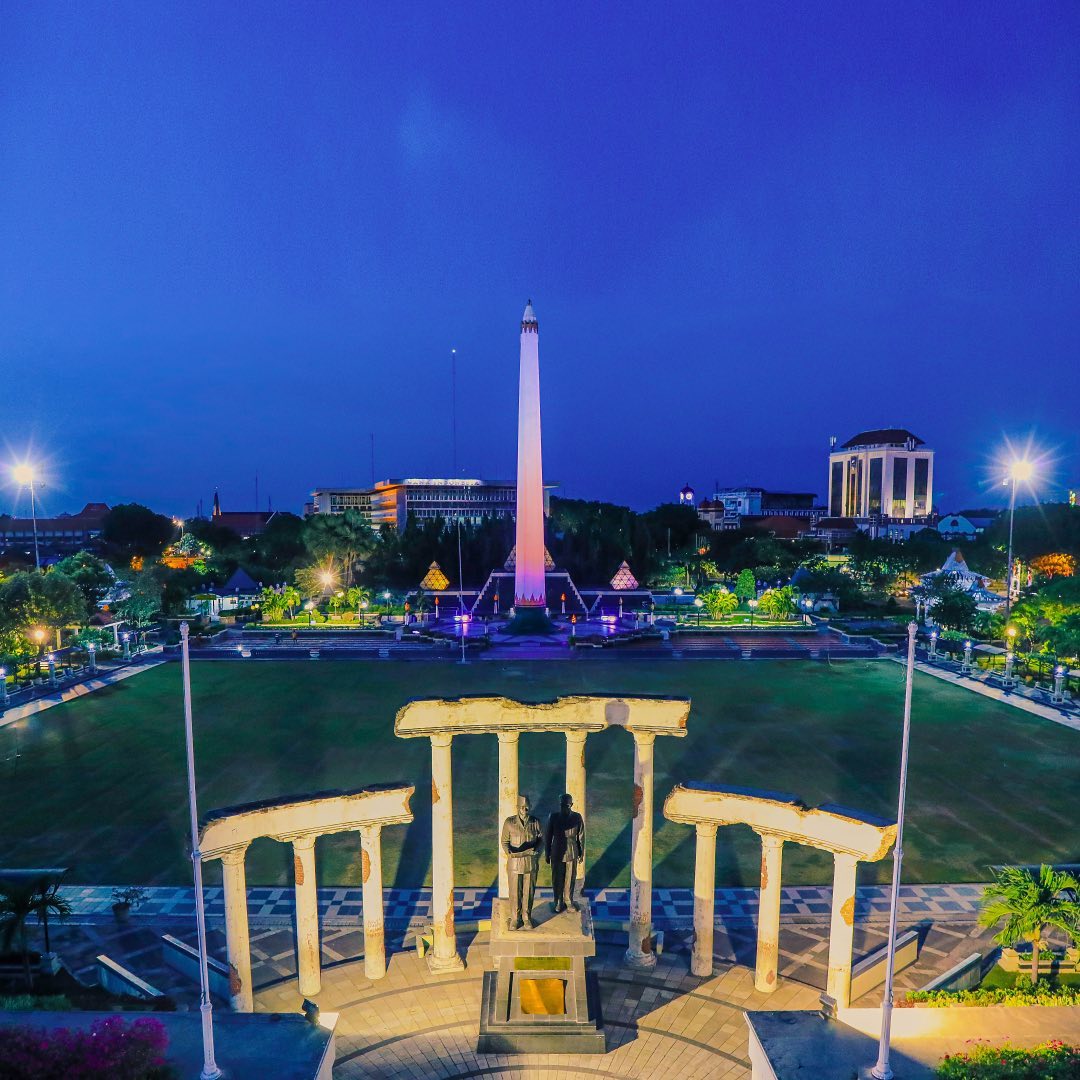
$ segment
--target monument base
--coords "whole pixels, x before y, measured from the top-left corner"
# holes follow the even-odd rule
[[[540,607],[516,607],[514,615],[502,630],[506,633],[513,635],[545,635],[557,633],[557,628],[547,614],[545,609]]]
[[[485,972],[477,1052],[485,1054],[564,1053],[603,1054],[606,1049],[596,985],[585,974],[585,958],[596,952],[589,901],[580,900],[581,911],[554,914],[547,903],[533,910],[534,930],[507,930],[508,900],[496,899],[492,911],[491,952],[497,970]]]

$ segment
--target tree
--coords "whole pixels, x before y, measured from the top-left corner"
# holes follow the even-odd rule
[[[281,592],[281,596],[287,610],[290,620],[294,617],[295,611],[299,608],[303,601],[303,597],[300,591],[293,585],[285,585]]]
[[[129,595],[117,604],[116,612],[120,618],[137,628],[148,625],[162,610],[164,582],[158,567],[149,567],[143,570],[132,573],[127,584]]]
[[[756,580],[753,571],[748,568],[742,570],[738,576],[735,588],[735,594],[739,601],[744,601],[755,598],[757,593]]]
[[[111,509],[105,517],[102,528],[102,540],[127,561],[136,556],[155,560],[173,537],[176,529],[171,518],[156,513],[144,506],[132,503],[119,505]]]
[[[945,628],[967,633],[972,629],[977,611],[977,602],[971,594],[963,590],[951,588],[942,591],[932,608],[935,621]]]
[[[53,569],[69,577],[81,591],[85,599],[88,613],[93,613],[99,603],[113,583],[114,577],[105,561],[87,551],[80,551],[59,561]]]
[[[789,585],[784,587],[765,590],[760,599],[760,605],[763,612],[771,618],[780,619],[790,615],[795,609],[795,603],[793,591]]]
[[[1059,552],[1037,556],[1031,560],[1031,568],[1037,575],[1050,579],[1057,577],[1073,577],[1076,572],[1076,558],[1071,554]]]
[[[30,917],[37,913],[40,901],[39,893],[43,884],[39,878],[18,879],[0,882],[0,944],[7,951],[17,950],[22,956],[27,987],[32,990],[33,982],[27,939],[27,923]]]
[[[370,557],[378,541],[376,536],[363,514],[352,508],[341,514],[314,514],[305,521],[303,536],[308,553],[320,564],[336,563],[341,569],[340,577],[345,586],[353,584],[354,575]]]
[[[284,593],[269,587],[265,587],[260,591],[259,604],[264,617],[271,621],[279,621],[282,617],[287,606]]]
[[[736,610],[738,606],[738,598],[726,589],[721,587],[713,587],[702,594],[702,598],[705,609],[711,618],[720,619]]]
[[[978,920],[981,926],[989,927],[1004,923],[994,940],[1007,947],[1029,939],[1032,946],[1032,984],[1037,983],[1039,954],[1045,932],[1049,927],[1063,930],[1074,941],[1080,940],[1080,882],[1073,874],[1057,871],[1044,863],[1037,875],[1018,867],[1006,867],[998,872],[996,880],[985,889]]]
[[[35,626],[55,630],[85,621],[87,613],[85,599],[74,581],[66,575],[54,569],[46,572],[18,572],[0,582],[0,630],[25,635]]]

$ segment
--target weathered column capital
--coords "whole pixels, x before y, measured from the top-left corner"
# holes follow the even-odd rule
[[[249,845],[244,843],[244,845],[229,849],[221,853],[219,857],[222,864],[228,866],[232,866],[243,865]]]
[[[432,747],[447,748],[451,747],[453,737],[453,733],[443,732],[436,732],[429,736]]]
[[[513,729],[512,731],[501,731],[497,732],[497,737],[500,744],[512,746],[518,744],[521,732]]]
[[[834,851],[832,853],[836,867],[844,867],[845,869],[856,866],[860,860],[858,856],[849,852],[843,851]]]
[[[587,730],[571,729],[564,732],[566,740],[571,743],[577,743],[584,744],[589,733]]]
[[[695,822],[696,837],[708,839],[716,836],[718,828],[718,823],[714,822]]]
[[[785,837],[776,833],[754,829],[761,841],[763,849],[775,850],[781,848],[785,842]]]
[[[641,747],[650,747],[654,744],[656,736],[656,732],[646,731],[641,731],[634,729],[630,729],[636,746]]]
[[[368,846],[379,841],[381,837],[381,832],[383,827],[381,823],[373,823],[373,824],[358,826],[358,832],[360,833],[362,844]]]
[[[312,833],[303,833],[292,836],[288,838],[295,849],[302,851],[313,850],[318,834]]]

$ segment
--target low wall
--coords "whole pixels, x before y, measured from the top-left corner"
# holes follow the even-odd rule
[[[975,952],[946,971],[932,979],[919,989],[923,992],[938,991],[959,991],[979,987],[982,977],[982,953]]]
[[[169,934],[163,934],[161,937],[164,963],[168,966],[193,980],[196,984],[200,983],[200,966],[198,950]],[[208,974],[211,993],[225,999],[230,997],[230,986],[227,966],[221,961],[213,957],[208,957]]]
[[[139,998],[145,1000],[150,1000],[163,997],[163,992],[152,986],[118,963],[102,953],[95,958],[99,985],[111,993]]]
[[[853,966],[851,976],[850,1000],[855,1001],[868,992],[884,982],[886,973],[887,943],[870,953]],[[910,930],[897,935],[893,974],[915,963],[918,958],[919,944],[919,931]]]

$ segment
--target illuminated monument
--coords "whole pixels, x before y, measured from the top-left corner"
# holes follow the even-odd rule
[[[549,633],[554,629],[546,611],[547,606],[544,528],[544,492],[542,468],[538,343],[538,322],[530,300],[522,317],[520,343],[516,525],[516,541],[514,557],[514,616],[506,629],[512,633]]]

